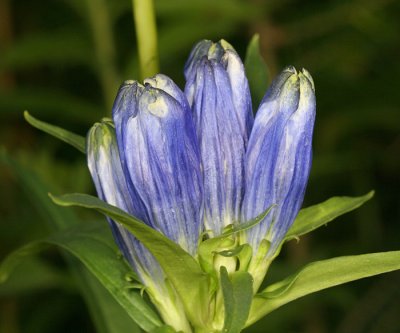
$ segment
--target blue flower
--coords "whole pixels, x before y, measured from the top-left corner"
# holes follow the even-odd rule
[[[273,82],[262,101],[254,119],[251,104],[249,87],[242,62],[233,47],[226,42],[201,41],[194,48],[185,67],[186,84],[184,93],[167,77],[160,74],[145,80],[143,85],[135,81],[127,81],[121,86],[113,107],[113,122],[105,121],[92,127],[88,137],[88,163],[99,197],[137,217],[175,242],[195,257],[203,231],[210,237],[220,236],[227,227],[247,222],[272,207],[271,212],[258,224],[242,233],[238,242],[251,244],[254,256],[262,241],[268,242],[269,250],[263,255],[272,258],[296,216],[302,203],[311,166],[311,148],[315,111],[314,85],[310,74],[304,69],[298,72],[292,67],[286,68]],[[110,221],[117,243],[145,284],[152,280],[162,284],[163,274],[154,259],[140,243],[122,227]]]

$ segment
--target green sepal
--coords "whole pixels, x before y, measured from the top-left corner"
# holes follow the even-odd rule
[[[108,204],[95,197],[84,194],[68,194],[60,196],[49,195],[55,203],[64,206],[79,206],[95,210],[111,218],[115,221],[123,225],[140,241],[146,246],[156,259],[175,288],[181,298],[190,321],[196,326],[202,327],[207,317],[208,298],[210,297],[210,277],[202,271],[199,265],[195,259],[178,245],[154,229],[148,226],[141,221],[116,207]]]
[[[36,241],[28,244],[12,252],[0,265],[0,283],[5,281],[14,268],[26,257],[33,255],[48,248],[50,245],[56,245],[71,254],[82,262],[86,267],[101,284],[113,297],[119,304],[126,312],[128,316],[146,331],[150,331],[158,327],[163,325],[157,314],[152,309],[141,296],[139,292],[131,290],[126,287],[128,283],[124,279],[124,275],[131,270],[130,268],[122,258],[118,259],[117,255],[117,251],[113,244],[110,244],[105,236],[109,231],[106,226],[102,227],[89,225],[76,227],[56,234],[45,239]]]
[[[257,252],[252,254],[252,255],[247,266],[247,271],[252,275],[254,280],[253,284],[254,290],[255,294],[262,283],[265,277],[269,267],[274,258],[276,257],[277,253],[275,253],[273,257],[268,257],[267,255],[269,251],[271,244],[268,240],[264,238],[260,243],[258,247]]]
[[[252,259],[253,251],[252,247],[248,244],[244,244],[241,246],[243,246],[241,250],[237,255],[239,262],[239,271],[245,271],[247,272],[248,270],[251,259]]]
[[[61,128],[47,123],[39,120],[30,115],[28,111],[24,111],[24,117],[27,122],[34,127],[47,133],[69,144],[75,148],[83,153],[86,153],[85,141],[84,137],[71,132]]]
[[[246,73],[249,83],[253,103],[253,109],[254,113],[255,113],[269,85],[270,76],[268,68],[260,52],[259,35],[255,34],[252,38],[247,48],[245,60],[245,67]]]
[[[235,234],[252,228],[256,225],[263,221],[266,216],[271,212],[272,208],[276,206],[275,204],[274,204],[269,207],[263,212],[254,218],[248,221],[241,223],[237,223],[233,225],[232,224],[226,227],[221,235],[213,237],[213,239],[225,238]]]
[[[312,293],[328,288],[356,280],[400,269],[400,251],[393,251],[391,252],[373,253],[369,254],[341,257],[315,262],[306,266],[297,273],[281,281],[271,285],[263,291],[255,296],[253,302],[246,327],[252,324],[264,316],[285,304]]]
[[[223,265],[220,269],[221,288],[223,293],[225,315],[223,333],[239,333],[243,329],[248,317],[253,297],[253,278],[248,272],[237,272],[233,273],[229,276],[226,268]]]
[[[324,225],[333,220],[337,217],[353,210],[359,207],[374,196],[374,191],[371,191],[364,196],[354,197],[348,197],[344,196],[340,197],[333,197],[319,204],[308,207],[301,210],[285,237],[285,241],[288,241],[292,239],[297,239],[298,237],[310,232]]]

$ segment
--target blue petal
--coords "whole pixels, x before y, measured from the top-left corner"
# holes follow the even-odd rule
[[[185,75],[187,82],[185,88],[185,93],[193,111],[198,139],[200,143],[204,181],[205,203],[205,227],[216,235],[220,235],[226,225],[238,222],[240,215],[240,205],[243,197],[244,185],[244,156],[249,135],[254,121],[251,106],[250,91],[243,64],[233,47],[224,40],[215,43],[205,40],[198,43],[194,48],[185,66]]]
[[[172,81],[165,76],[159,75],[154,78],[145,81],[145,87],[141,89],[139,94],[128,94],[135,99],[134,103],[136,112],[130,112],[129,119],[119,123],[121,135],[118,144],[126,166],[124,170],[137,195],[145,207],[147,223],[181,245],[185,249],[192,254],[196,252],[199,235],[201,231],[202,209],[202,199],[203,195],[199,151],[191,113],[184,95]]]
[[[254,121],[253,116],[251,98],[249,86],[247,78],[245,74],[244,66],[239,56],[233,47],[225,40],[221,40],[217,43],[213,43],[208,40],[204,40],[196,44],[191,53],[185,67],[185,77],[187,81],[185,92],[189,102],[192,106],[196,87],[195,83],[198,67],[200,66],[203,59],[214,60],[222,65],[228,76],[231,90],[233,105],[234,106],[231,112],[235,113],[246,143]]]
[[[126,124],[130,117],[135,117],[138,112],[138,108],[137,101],[142,92],[144,87],[136,81],[130,80],[124,82],[121,86],[114,102],[112,114],[115,127],[116,137],[119,149],[121,164],[125,175],[128,174],[128,166],[126,165],[125,150],[122,149],[126,134],[125,132]],[[130,177],[126,177],[126,185],[131,198],[132,206],[132,214],[144,221],[147,222],[149,218],[144,204],[135,189],[131,181]]]
[[[293,67],[289,67],[275,80],[263,100],[258,111],[250,138],[246,158],[246,190],[242,207],[242,220],[246,221],[255,217],[272,205],[276,205],[264,221],[247,232],[248,241],[255,249],[263,238],[267,238],[271,243],[270,253],[273,253],[291,225],[299,210],[302,203],[311,165],[311,147],[313,128],[315,117],[315,98],[313,85],[311,77],[306,70],[298,74]]]
[[[101,199],[120,208],[128,213],[133,214],[134,210],[132,201],[127,186],[126,181],[121,164],[115,136],[115,130],[111,122],[107,121],[100,123],[96,123],[89,132],[87,140],[88,162],[89,169],[93,179],[98,194]],[[122,226],[109,219],[112,231],[117,244],[126,258],[138,274],[143,283],[149,282],[149,276],[159,286],[163,285],[164,276],[156,260],[140,242]]]
[[[232,91],[227,73],[222,65],[213,60],[203,59],[197,69],[194,84],[193,109],[197,134],[200,144],[204,182],[205,204],[205,227],[216,235],[220,235],[224,227],[238,221],[240,205],[243,196],[244,174],[244,157],[247,138],[243,133],[234,110]]]
[[[188,81],[189,77],[191,77],[191,78],[196,75],[197,70],[198,62],[205,57],[207,57],[209,50],[214,43],[212,41],[208,40],[203,40],[199,42],[193,47],[193,48],[185,65],[184,72],[185,76]]]

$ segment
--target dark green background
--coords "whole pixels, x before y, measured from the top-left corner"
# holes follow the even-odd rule
[[[302,239],[300,243],[290,242],[272,268],[270,280],[284,277],[310,261],[336,256],[399,249],[400,165],[400,67],[398,63],[400,51],[400,2],[391,0],[353,0],[349,1],[287,0],[254,1],[222,0],[156,0],[161,71],[173,78],[183,87],[183,64],[193,44],[204,38],[216,40],[223,38],[232,43],[243,57],[249,40],[255,32],[260,34],[263,55],[273,76],[288,64],[309,69],[315,81],[318,107],[314,139],[314,163],[304,205],[317,203],[335,195],[361,195],[372,189],[376,190],[376,197],[360,209]],[[28,109],[34,116],[84,135],[92,123],[109,114],[111,104],[119,84],[124,80],[138,78],[135,34],[130,0],[0,0],[0,136],[2,144],[11,156],[27,169],[36,173],[56,193],[93,191],[83,155],[55,139],[32,128],[23,120],[22,111]],[[328,290],[293,303],[273,313],[247,332],[367,333],[400,333],[400,274],[392,273]],[[21,274],[14,275],[14,284],[0,287],[0,333],[94,332],[87,310],[60,255],[55,250],[47,252],[36,261],[29,262]],[[10,168],[0,163],[0,259],[21,244],[49,233],[46,222],[35,207],[35,198],[21,186]]]

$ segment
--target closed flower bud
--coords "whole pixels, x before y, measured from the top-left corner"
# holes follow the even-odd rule
[[[315,98],[312,78],[305,69],[298,73],[292,66],[282,72],[279,77],[275,79],[263,100],[258,111],[250,138],[246,156],[246,192],[242,207],[242,220],[247,221],[259,215],[269,207],[275,205],[262,222],[251,229],[247,231],[247,240],[255,250],[264,238],[271,243],[268,255],[273,255],[296,216],[302,204],[311,166],[311,148],[313,128],[315,116]]]
[[[225,40],[215,44],[209,41],[203,41],[196,45],[186,65],[185,74],[187,81],[185,92],[193,113],[200,149],[204,182],[204,210],[205,229],[211,232],[211,236],[221,234],[225,227],[238,221],[240,217],[240,206],[244,191],[244,157],[249,134],[253,121],[249,89],[242,62],[232,47]]]
[[[124,173],[134,201],[140,201],[144,211],[137,211],[145,222],[179,244],[191,254],[195,254],[201,229],[203,193],[202,182],[200,171],[200,157],[191,113],[184,95],[176,85],[166,76],[159,75],[152,79],[145,80],[145,86],[140,85],[136,82],[129,82],[122,86],[114,107],[113,114]]]
[[[88,165],[98,194],[101,199],[120,208],[128,213],[133,214],[135,210],[126,183],[126,179],[122,169],[120,158],[115,135],[115,130],[113,124],[108,120],[104,120],[100,123],[96,123],[90,130],[87,139],[87,147]],[[144,246],[139,242],[123,227],[109,219],[112,231],[117,244],[126,258],[138,274],[142,281],[146,284],[155,282],[155,286],[159,286],[163,285],[164,276],[157,262]]]

